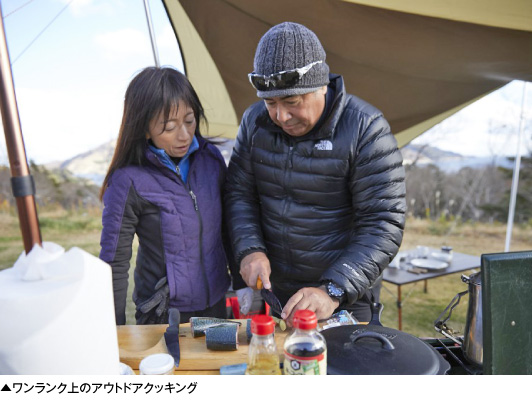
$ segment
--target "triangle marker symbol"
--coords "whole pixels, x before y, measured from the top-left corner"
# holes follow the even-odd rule
[[[7,384],[5,384],[1,390],[2,391],[11,391],[11,390]]]

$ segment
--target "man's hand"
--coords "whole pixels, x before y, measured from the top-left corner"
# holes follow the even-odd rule
[[[271,284],[269,279],[271,272],[270,262],[265,253],[261,252],[255,252],[248,255],[241,261],[240,270],[243,279],[250,288],[257,289],[257,280],[259,276],[265,289],[271,289]]]
[[[318,320],[326,319],[330,317],[339,305],[339,301],[330,297],[325,290],[324,287],[314,288],[316,287],[308,287],[306,288],[302,288],[291,297],[283,308],[282,318],[287,322],[288,326],[292,326],[293,317],[296,311],[306,309],[310,310],[316,313]]]

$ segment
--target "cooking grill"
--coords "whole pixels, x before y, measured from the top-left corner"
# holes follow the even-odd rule
[[[462,346],[449,338],[424,338],[423,341],[431,346],[444,357],[444,359],[452,366],[448,373],[450,375],[479,375],[483,374],[483,369],[480,367],[468,361],[463,354]]]

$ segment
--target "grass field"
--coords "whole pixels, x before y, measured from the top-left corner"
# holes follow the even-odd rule
[[[402,249],[410,249],[420,245],[439,248],[443,245],[452,246],[455,251],[468,254],[477,255],[504,251],[506,224],[463,223],[454,227],[449,222],[435,222],[424,220],[408,219]],[[403,286],[403,330],[416,336],[422,337],[441,336],[433,327],[433,323],[457,293],[468,289],[467,285],[461,282],[461,273],[434,279],[428,282],[428,292],[424,293],[423,282]],[[101,211],[97,208],[92,210],[78,211],[66,211],[61,209],[39,210],[39,218],[43,241],[49,241],[59,244],[67,250],[75,245],[98,257],[101,226]],[[2,211],[0,215],[0,269],[11,267],[23,250],[23,246],[17,217],[14,211]],[[397,311],[395,302],[396,286],[385,283],[381,295],[381,301],[384,305],[382,322],[386,327],[397,328]],[[514,226],[511,251],[532,250],[532,226]],[[466,298],[453,313],[452,321],[448,325],[458,331],[463,329],[467,304]],[[132,281],[130,283],[127,314],[128,323],[134,323],[134,309],[131,303]]]

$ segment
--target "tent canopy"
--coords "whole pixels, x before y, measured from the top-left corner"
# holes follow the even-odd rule
[[[187,75],[196,89],[206,110],[210,134],[234,138],[244,109],[257,100],[256,92],[248,82],[247,74],[253,70],[253,59],[258,41],[269,28],[284,21],[294,21],[305,25],[315,32],[324,46],[331,72],[344,75],[347,91],[366,100],[382,110],[401,146],[470,103],[513,80],[532,81],[532,2],[528,0],[485,1],[481,0],[402,0],[258,0],[163,0],[180,45]]]

